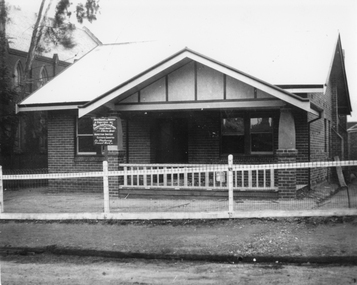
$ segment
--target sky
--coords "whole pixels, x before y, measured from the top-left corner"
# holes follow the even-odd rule
[[[244,38],[248,35],[254,35],[259,39],[258,43],[269,47],[275,35],[283,39],[285,35],[295,35],[303,33],[307,35],[322,34],[340,35],[345,53],[345,64],[353,112],[348,121],[357,121],[357,0],[228,0],[100,0],[101,9],[97,21],[92,24],[86,23],[87,27],[104,43],[141,41],[146,40],[177,40],[206,42],[229,46],[234,50],[239,50],[240,38]],[[7,0],[12,4],[19,5],[27,9],[39,10],[40,0]],[[251,64],[259,64],[253,60]]]

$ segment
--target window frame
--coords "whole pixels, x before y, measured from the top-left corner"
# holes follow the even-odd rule
[[[255,155],[256,154],[260,155],[269,154],[273,154],[274,150],[274,121],[273,116],[265,115],[251,115],[249,118],[249,140],[249,151],[251,155]],[[253,151],[252,148],[252,133],[258,134],[258,132],[252,132],[251,129],[251,119],[256,118],[264,118],[262,117],[271,119],[271,132],[259,132],[259,134],[262,134],[267,133],[271,134],[271,140],[272,150],[270,151]]]
[[[242,136],[243,138],[243,152],[239,152],[237,151],[233,152],[234,154],[243,155],[246,153],[246,143],[247,137],[246,139],[247,134],[245,120],[246,122],[245,116],[241,114],[238,114],[234,116],[227,116],[221,117],[220,122],[220,128],[221,126],[220,133],[220,142],[221,154],[226,154],[226,152],[223,152],[223,148],[224,142],[223,143],[224,138],[222,137],[237,137]],[[235,135],[229,134],[231,135],[225,135],[223,134],[223,130],[224,120],[229,118],[233,118],[232,119],[238,118],[243,119],[243,134],[241,135]],[[238,150],[238,145],[237,148]]]
[[[23,73],[23,69],[22,64],[20,60],[18,60],[15,65],[14,67],[13,80],[13,86],[16,90],[16,88],[20,88],[22,83]]]
[[[45,85],[48,81],[48,74],[47,70],[45,66],[42,66],[39,73],[39,77],[38,81],[37,86],[38,89]]]
[[[247,111],[245,112],[232,112],[229,114],[221,113],[220,122],[220,155],[226,155],[231,154],[239,156],[266,155],[274,155],[275,137],[275,131],[274,129],[275,125],[276,117],[273,113],[267,112],[251,112]],[[244,119],[244,152],[237,152],[237,151],[229,153],[223,150],[223,134],[222,130],[223,126],[223,119],[230,118],[235,118],[240,117]],[[271,124],[272,150],[270,151],[252,151],[252,145],[251,118],[262,118],[267,117],[272,120]]]
[[[93,140],[93,133],[89,134],[80,134],[79,131],[79,120],[82,119],[91,119],[91,117],[86,117],[80,118],[76,117],[76,134],[75,132],[76,140],[76,155],[79,156],[94,156],[99,154],[98,148],[93,144],[93,148],[96,150],[92,152],[80,152],[79,149],[80,144],[79,142],[79,138],[82,137],[92,137],[92,142]]]

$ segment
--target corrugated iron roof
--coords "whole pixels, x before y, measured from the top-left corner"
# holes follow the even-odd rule
[[[257,39],[257,42],[242,40],[242,44],[229,46],[223,43],[215,43],[208,44],[202,41],[187,44],[179,43],[166,43],[161,41],[103,45],[97,47],[81,59],[21,103],[21,105],[54,104],[83,102],[89,102],[130,80],[181,51],[188,48],[207,57],[222,63],[244,73],[273,85],[297,85],[301,86],[316,84],[325,85],[337,41],[337,34],[335,37],[320,35],[320,37],[309,38],[293,37],[290,41],[284,38]]]

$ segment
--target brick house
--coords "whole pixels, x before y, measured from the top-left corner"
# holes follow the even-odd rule
[[[294,58],[290,55],[280,61],[276,60],[272,66],[262,66],[257,62],[248,61],[245,53],[236,53],[235,63],[218,60],[223,53],[221,48],[216,58],[212,50],[169,45],[153,42],[103,45],[96,48],[70,67],[48,84],[18,105],[18,112],[47,111],[49,119],[48,135],[49,155],[49,172],[74,172],[101,170],[103,157],[101,149],[93,145],[92,117],[112,116],[117,117],[119,126],[118,145],[109,147],[109,165],[111,170],[116,170],[126,163],[147,164],[151,163],[168,164],[217,164],[226,163],[228,154],[233,154],[235,164],[266,164],[284,162],[302,162],[331,160],[336,154],[342,159],[348,158],[347,148],[346,117],[351,111],[341,40],[339,36],[322,45],[318,39],[309,51],[313,56]],[[280,197],[295,197],[299,185],[311,187],[332,177],[327,168],[276,171],[274,184]],[[68,182],[63,188],[68,190],[95,191],[99,186],[87,179]],[[116,183],[110,194],[117,195]],[[291,58],[294,63],[286,62]],[[294,57],[300,57],[295,51]]]
[[[8,19],[2,26],[6,31],[7,44],[5,60],[12,79],[13,86],[21,97],[14,100],[19,101],[41,87],[65,69],[77,59],[101,43],[89,30],[85,28],[81,29],[77,28],[74,32],[72,37],[75,45],[69,49],[59,45],[41,43],[41,51],[38,52],[33,63],[32,68],[28,82],[24,83],[22,79],[24,72],[27,54],[31,39],[32,29],[28,27],[32,27],[36,20],[36,14],[23,10],[19,7],[10,5],[7,7]],[[1,163],[4,169],[37,168],[47,168],[47,114],[44,112],[39,112],[35,114],[20,115],[17,131],[14,149],[13,153],[9,153],[1,158]],[[26,94],[20,94],[21,87],[26,83]],[[14,109],[15,105],[10,107]]]

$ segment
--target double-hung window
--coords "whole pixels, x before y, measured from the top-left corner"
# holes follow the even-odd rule
[[[268,153],[273,151],[273,128],[272,121],[273,121],[271,117],[255,117],[250,119],[250,149],[251,153]]]
[[[243,117],[231,117],[227,118],[222,118],[222,153],[234,153],[245,154],[245,126]]]
[[[273,118],[269,116],[260,116],[245,114],[238,116],[223,117],[221,120],[221,154],[243,154],[247,155],[254,154],[269,154],[273,153]]]
[[[77,118],[76,139],[77,139],[76,143],[77,147],[77,154],[82,155],[95,155],[97,152],[98,147],[94,145],[93,138],[93,123],[91,118],[89,117],[85,117],[81,118]]]

